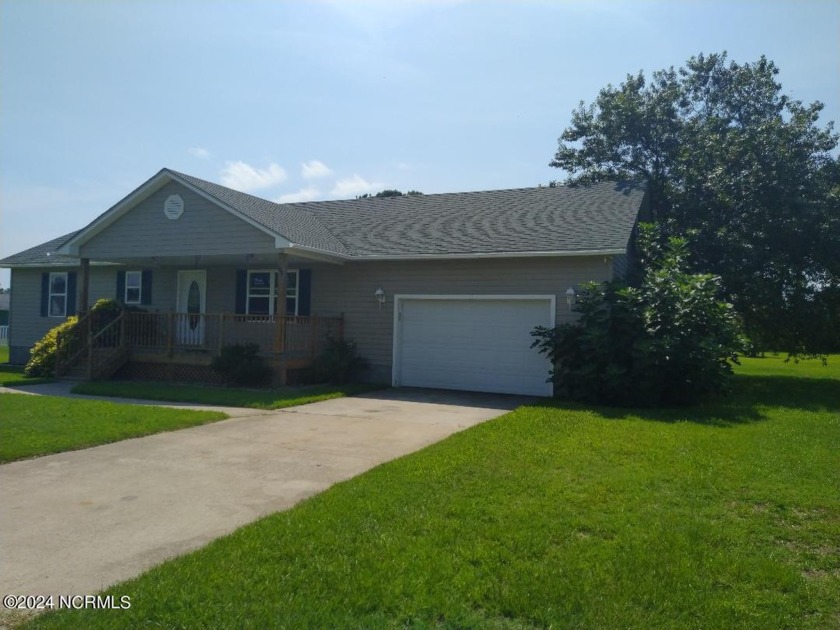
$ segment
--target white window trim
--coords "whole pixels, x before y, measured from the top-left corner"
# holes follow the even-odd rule
[[[294,276],[294,294],[293,296],[289,296],[289,289],[290,285],[287,280],[286,298],[287,302],[292,297],[294,300],[294,312],[289,312],[287,308],[286,316],[297,316],[299,308],[299,294],[300,290],[299,281],[299,270],[287,270],[287,276],[292,275]]]
[[[50,272],[49,277],[48,297],[47,308],[47,314],[49,317],[64,318],[67,316],[67,309],[69,282],[69,274],[66,272]],[[63,313],[59,315],[52,313],[52,305],[53,297],[57,297],[61,295],[64,299],[64,306]],[[58,276],[63,276],[65,289],[63,293],[53,293],[53,278]]]
[[[142,281],[143,283],[142,275],[142,271],[125,271],[124,303],[125,304],[138,305],[142,303]],[[138,288],[138,296],[136,301],[128,298],[130,288]],[[136,275],[138,278],[138,282],[137,287],[129,287],[129,275]]]
[[[251,299],[269,297],[269,317],[275,316],[275,307],[277,295],[277,283],[278,271],[275,269],[254,269],[247,272],[245,306],[246,314],[251,315],[250,310]],[[251,273],[266,273],[270,274],[270,288],[268,296],[256,294],[251,295]],[[299,307],[299,270],[287,270],[287,276],[294,275],[294,295],[289,295],[289,288],[291,285],[287,284],[286,300],[294,299],[294,312],[289,311],[285,312],[287,316],[297,316]],[[257,316],[265,316],[265,314],[253,314]]]

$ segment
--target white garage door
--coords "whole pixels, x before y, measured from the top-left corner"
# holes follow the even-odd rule
[[[394,385],[533,395],[551,395],[551,385],[547,383],[549,361],[530,346],[533,340],[530,333],[536,325],[553,326],[554,300],[546,296],[506,297],[479,296],[452,298],[439,298],[398,296],[394,367]]]

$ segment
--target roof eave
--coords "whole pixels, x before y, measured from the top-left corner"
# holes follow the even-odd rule
[[[286,247],[282,248],[282,253],[297,255],[304,258],[337,264],[342,264],[347,260],[352,259],[349,256],[306,246],[294,243],[289,243]]]
[[[78,259],[74,260],[51,262],[6,263],[0,260],[0,268],[16,269],[37,268],[69,268],[78,267],[82,264]],[[120,264],[118,263],[103,261],[91,261],[91,266],[116,266]]]
[[[400,261],[423,260],[470,259],[509,258],[554,257],[608,256],[627,254],[626,248],[604,248],[602,249],[531,251],[460,253],[432,254],[369,255],[349,256],[346,260],[359,261]]]

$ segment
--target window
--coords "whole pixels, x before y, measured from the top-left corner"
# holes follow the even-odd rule
[[[142,272],[138,271],[127,271],[125,275],[125,283],[124,304],[141,304],[142,286]]]
[[[277,296],[278,272],[267,270],[248,271],[247,282],[246,307],[246,313],[253,315],[267,315],[274,316],[277,305],[276,300]],[[298,315],[298,270],[287,272],[286,281],[286,315]]]
[[[68,274],[65,272],[53,272],[49,274],[49,282],[48,313],[49,317],[65,317],[67,313],[68,281]]]
[[[132,271],[118,270],[116,273],[116,287],[115,296],[116,300],[125,305],[150,305],[152,300],[152,287],[153,273],[151,269],[144,270],[130,270]]]

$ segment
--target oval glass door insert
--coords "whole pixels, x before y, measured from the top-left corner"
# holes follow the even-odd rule
[[[190,330],[195,330],[200,322],[201,300],[200,288],[197,282],[194,279],[189,286],[187,300],[187,313],[190,314],[189,321]]]

